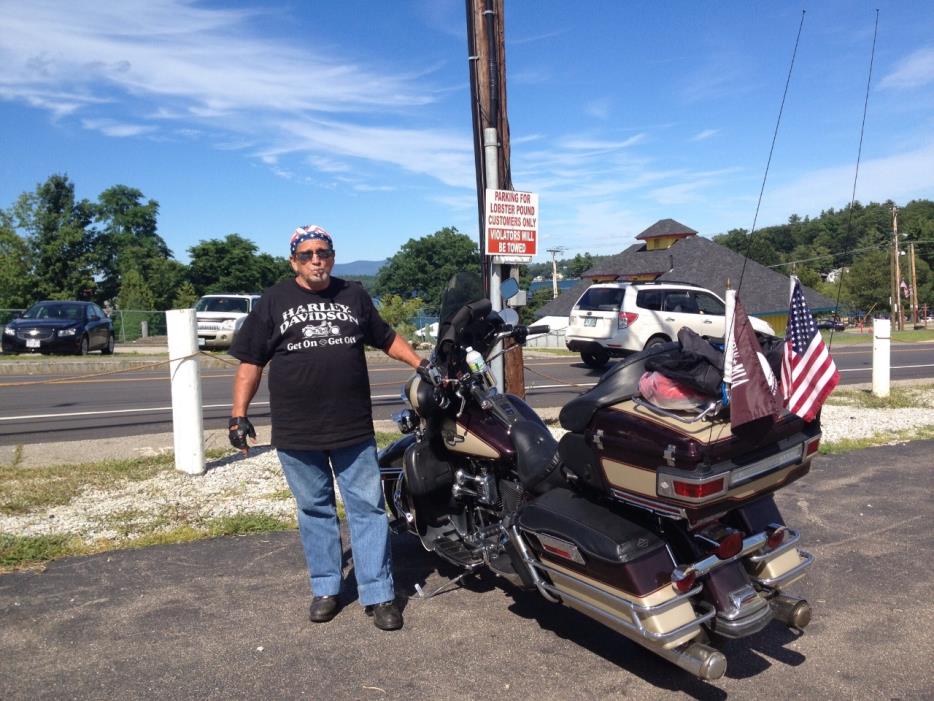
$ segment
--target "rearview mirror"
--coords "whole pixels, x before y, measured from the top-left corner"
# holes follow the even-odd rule
[[[508,308],[499,312],[498,313],[501,319],[507,324],[511,326],[515,326],[519,321],[519,314],[513,308]]]
[[[500,286],[501,298],[505,300],[512,298],[519,292],[519,286],[518,282],[515,278],[509,277],[502,282]]]

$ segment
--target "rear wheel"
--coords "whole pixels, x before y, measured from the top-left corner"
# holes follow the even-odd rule
[[[114,353],[115,340],[113,334],[109,334],[107,343],[101,350],[102,355],[110,355]]]
[[[650,338],[645,345],[644,350],[649,350],[665,344],[671,341],[665,336],[657,335]]]
[[[83,356],[88,354],[89,348],[89,341],[86,335],[81,338],[79,347],[77,353]]]
[[[581,357],[583,361],[587,366],[598,369],[604,367],[609,360],[609,354],[604,350],[593,352],[581,352]]]

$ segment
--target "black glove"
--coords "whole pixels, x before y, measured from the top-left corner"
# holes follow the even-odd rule
[[[242,450],[248,450],[248,446],[247,437],[256,438],[256,433],[252,424],[246,416],[231,417],[228,424],[229,428],[229,441],[233,447]]]
[[[416,371],[419,376],[430,385],[435,386],[439,386],[442,382],[442,377],[439,371],[426,359],[422,359]]]

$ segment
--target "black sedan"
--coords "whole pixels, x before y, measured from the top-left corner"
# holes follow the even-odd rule
[[[112,354],[114,349],[114,332],[112,322],[95,303],[81,301],[38,301],[21,316],[8,323],[2,332],[2,349],[4,353],[73,353],[84,355],[93,350],[99,350],[104,354]]]

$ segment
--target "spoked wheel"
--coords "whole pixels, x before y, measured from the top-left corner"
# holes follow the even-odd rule
[[[581,358],[586,365],[592,368],[598,369],[603,367],[609,362],[609,354],[605,351],[599,351],[595,352],[581,352]]]

